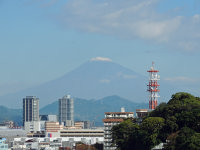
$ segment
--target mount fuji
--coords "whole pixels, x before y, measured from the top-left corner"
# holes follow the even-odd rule
[[[131,101],[139,103],[148,102],[148,94],[146,91],[147,86],[148,78],[134,71],[113,62],[109,59],[98,57],[86,62],[77,68],[70,72],[54,80],[48,82],[16,93],[10,94],[5,95],[0,97],[0,104],[12,108],[22,108],[22,99],[27,96],[37,96],[40,100],[40,108],[55,101],[67,94],[69,94],[73,97],[77,97],[87,99],[100,99],[104,97],[114,95],[118,95],[127,99]],[[162,82],[162,101],[169,100],[170,96],[178,89],[172,87],[165,82]]]

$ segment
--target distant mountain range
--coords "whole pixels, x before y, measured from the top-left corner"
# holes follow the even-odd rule
[[[11,109],[4,106],[0,106],[0,122],[4,121],[8,121],[11,120],[17,123],[17,125],[22,125],[22,109]]]
[[[102,120],[104,117],[104,112],[120,112],[121,107],[125,107],[125,110],[128,112],[135,112],[136,109],[144,108],[148,108],[148,103],[135,103],[128,100],[115,95],[113,96],[109,96],[99,100],[88,100],[77,98],[74,99],[74,102],[75,120],[87,120],[94,121],[96,125],[102,125]],[[57,101],[44,107],[40,110],[40,114],[58,114],[58,101]]]
[[[92,122],[97,126],[101,126],[103,125],[102,120],[104,117],[104,112],[120,112],[120,107],[125,107],[126,112],[135,112],[136,109],[144,108],[148,108],[148,103],[135,103],[128,100],[115,95],[114,96],[110,96],[97,100],[89,100],[77,98],[74,98],[74,104],[75,120],[77,121],[84,120],[88,120]],[[20,126],[22,123],[22,110],[16,109],[11,109],[4,107],[0,106],[0,121],[7,120],[12,120],[16,121]],[[41,109],[40,110],[40,114],[53,114],[57,115],[58,113],[58,100],[48,105],[47,105]]]
[[[130,101],[139,103],[144,102],[148,102],[148,94],[146,91],[147,86],[146,85],[148,81],[148,77],[137,73],[120,65],[109,61],[88,61],[77,68],[61,77],[56,79],[32,88],[27,89],[16,93],[10,94],[5,95],[0,97],[0,104],[6,106],[10,108],[22,108],[22,99],[27,96],[37,96],[40,100],[40,106],[41,108],[48,104],[50,104],[67,94],[69,94],[75,97],[80,97],[86,99],[100,99],[107,96],[114,95],[118,95],[125,98],[129,99]],[[178,92],[177,88],[174,87],[163,81],[161,81],[161,101],[168,101],[172,93]]]

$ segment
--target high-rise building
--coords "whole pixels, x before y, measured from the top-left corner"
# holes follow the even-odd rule
[[[66,126],[73,126],[74,124],[74,100],[69,96],[71,95],[67,95],[63,97],[64,98],[59,99],[59,122],[60,124],[64,124]]]
[[[34,96],[26,96],[26,98],[23,98],[23,119],[24,129],[28,132],[36,132],[40,130],[39,119],[39,99]]]
[[[39,121],[39,99],[34,96],[26,96],[26,98],[23,98],[23,122],[38,121]]]

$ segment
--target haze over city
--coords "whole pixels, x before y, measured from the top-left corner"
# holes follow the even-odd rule
[[[88,61],[98,58],[102,61],[111,61],[121,65],[147,77],[147,72],[153,60],[156,66],[160,71],[161,79],[181,88],[185,91],[199,96],[200,84],[200,71],[198,68],[200,52],[199,40],[200,36],[200,2],[197,0],[161,0],[128,0],[124,1],[120,0],[104,0],[100,1],[84,0],[69,0],[65,1],[51,0],[28,0],[14,1],[0,0],[0,66],[1,70],[0,89],[0,95],[14,93],[24,89],[36,86],[58,78],[71,71]]]

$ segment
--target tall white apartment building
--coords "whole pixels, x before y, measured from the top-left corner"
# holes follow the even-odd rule
[[[134,116],[134,112],[125,112],[125,109],[123,108],[121,108],[121,112],[105,112],[105,118],[103,119],[104,125],[104,150],[115,150],[116,148],[116,146],[112,146],[112,137],[111,130],[113,126],[118,124],[122,122],[123,122],[124,119],[129,118],[133,118]]]
[[[74,126],[74,100],[69,96],[71,95],[67,95],[63,97],[64,98],[59,99],[59,115],[58,113],[59,119],[59,123],[64,125],[67,126]]]

